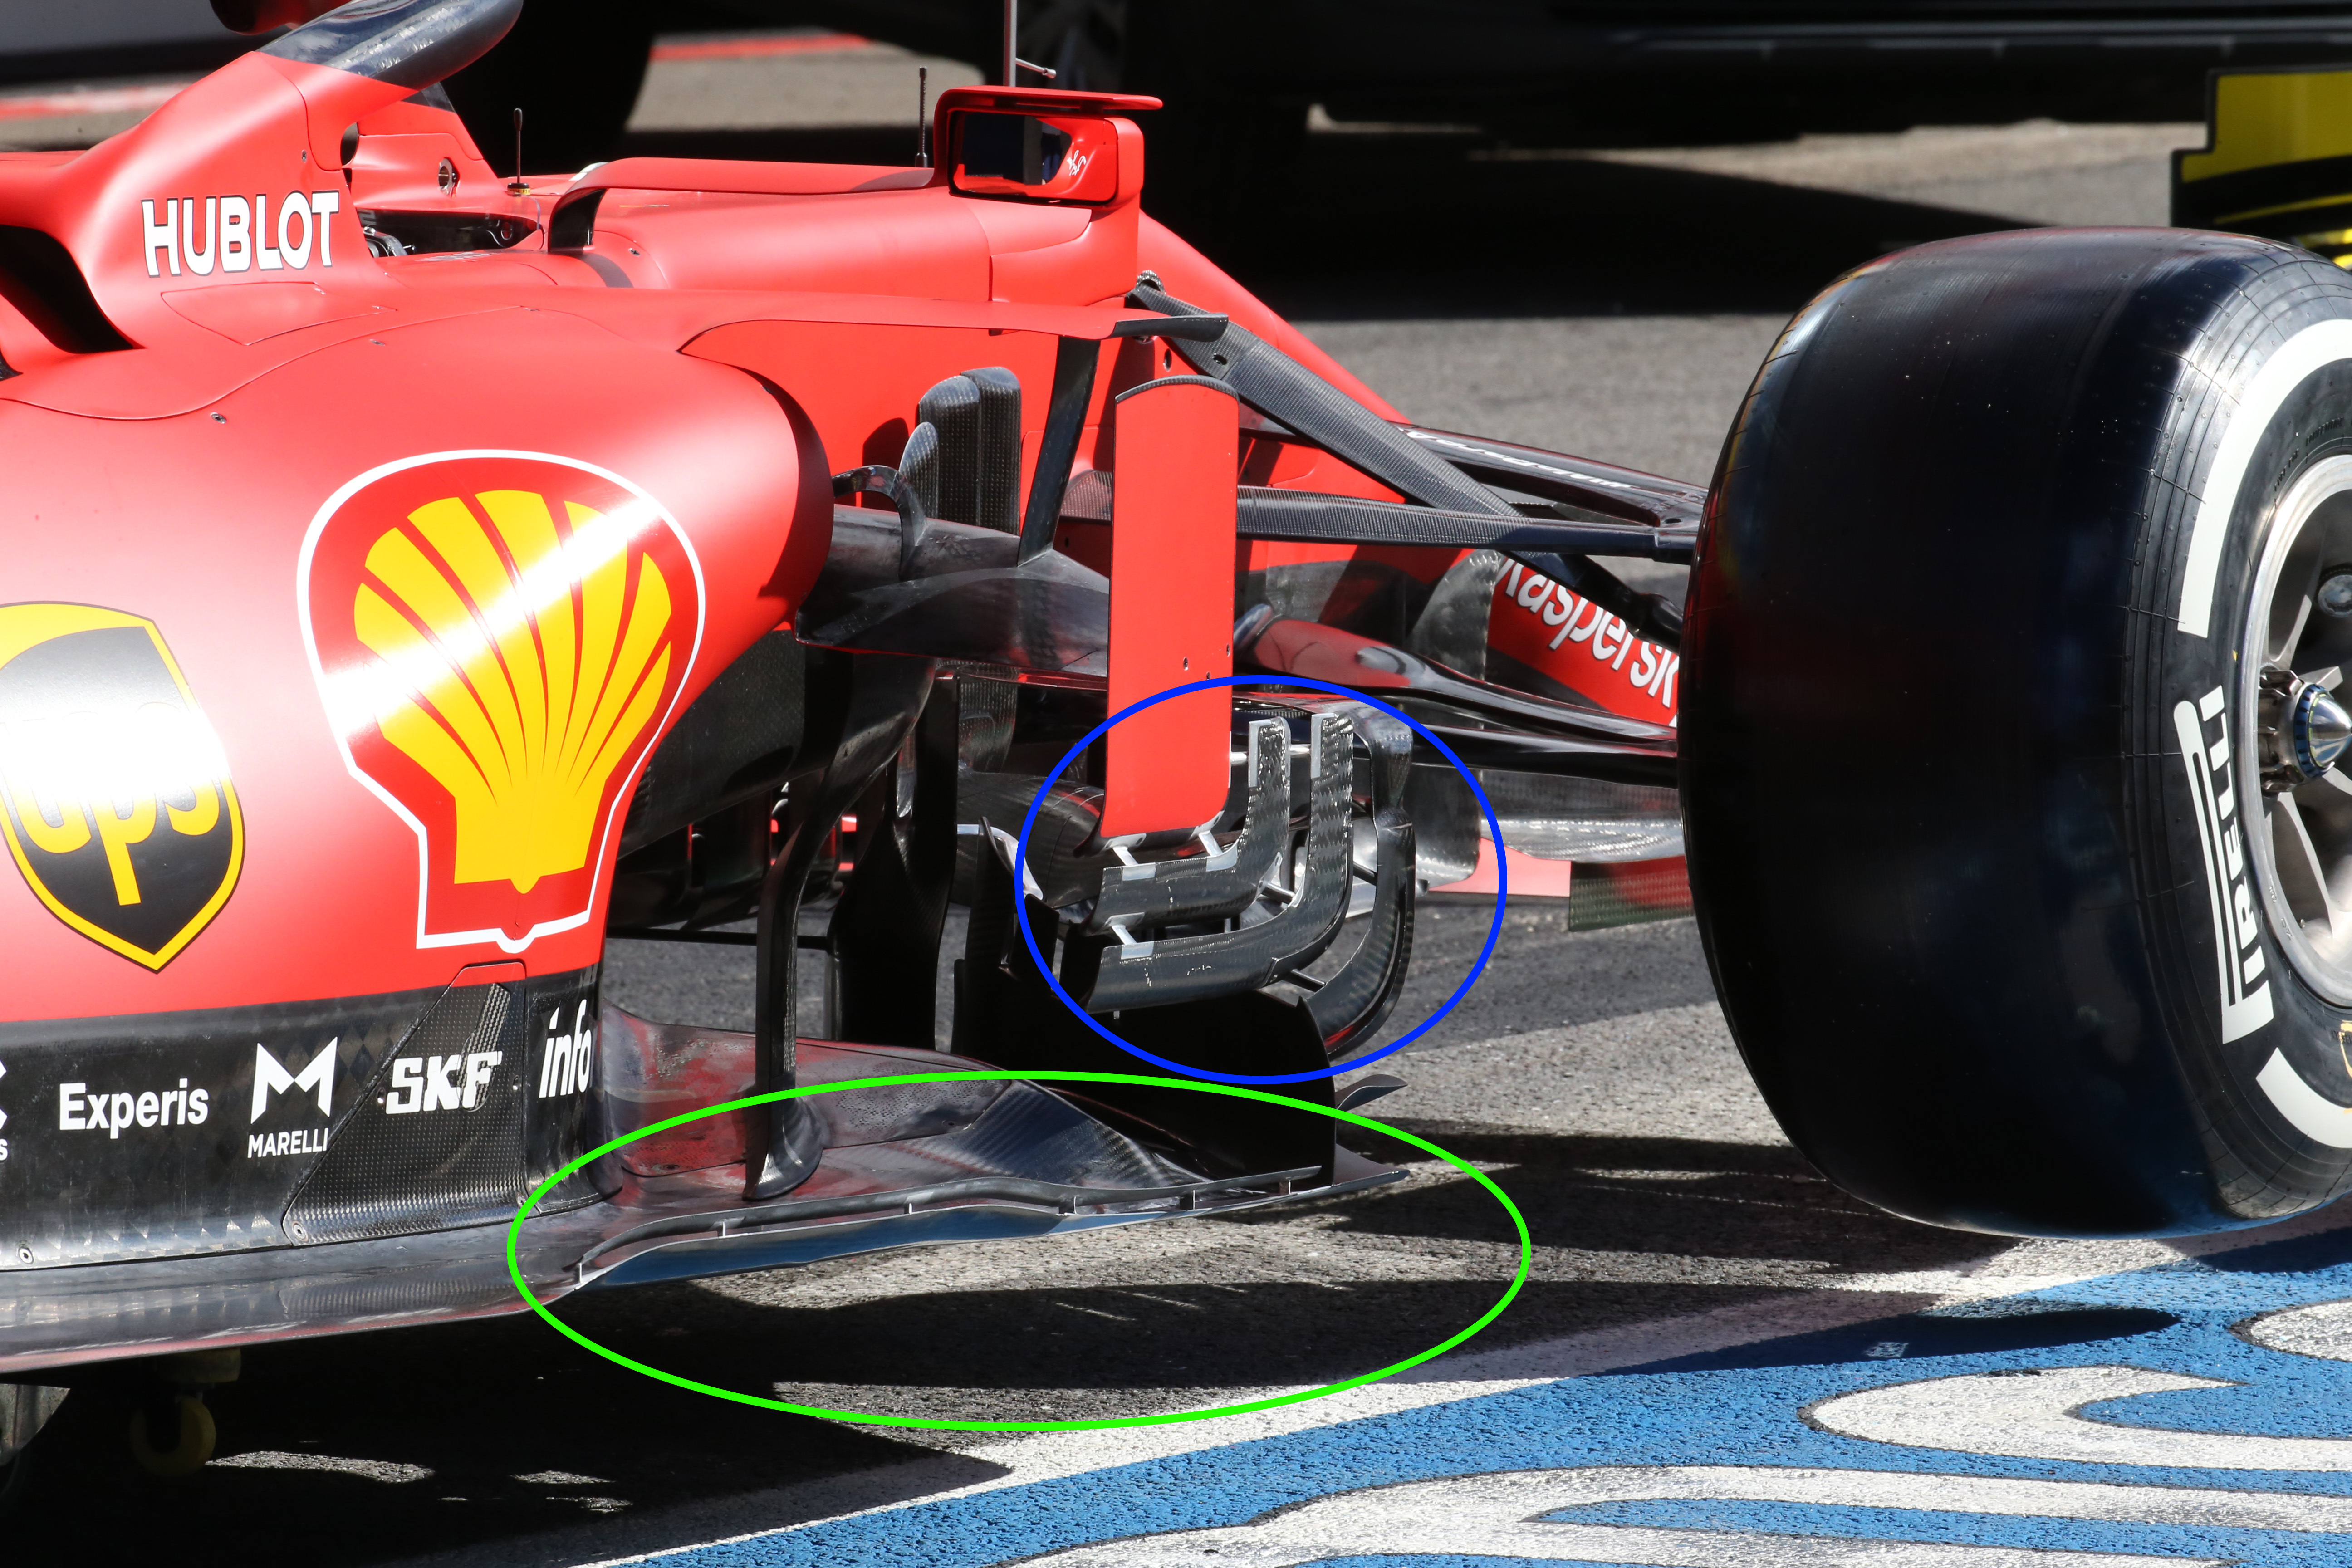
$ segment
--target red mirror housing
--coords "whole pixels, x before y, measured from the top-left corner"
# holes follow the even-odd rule
[[[1119,152],[1116,121],[1100,116],[1045,116],[994,110],[965,110],[951,118],[948,163],[951,186],[961,194],[1096,204],[1115,201],[1119,190]]]
[[[1129,201],[1141,189],[1143,138],[1125,113],[1159,109],[1160,100],[1139,95],[1050,89],[976,87],[953,89],[940,95],[933,138],[946,182],[961,195],[1105,206]]]

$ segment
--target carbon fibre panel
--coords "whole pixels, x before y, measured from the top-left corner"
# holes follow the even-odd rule
[[[784,1204],[744,1205],[740,1165],[625,1183],[610,1199],[568,1212],[535,1216],[523,1229],[517,1258],[536,1295],[551,1301],[581,1287],[730,1273],[910,1245],[1025,1237],[1324,1196],[1396,1179],[1400,1173],[1339,1149],[1330,1181],[1300,1170],[1215,1179],[1107,1126],[1056,1095],[1033,1086],[954,1082],[929,1095],[894,1088],[821,1097],[829,1135],[876,1140],[827,1148],[818,1169]],[[0,1304],[0,1375],[123,1358],[524,1311],[506,1272],[506,1226],[494,1223],[413,1236],[93,1267],[16,1270]],[[802,1042],[805,1077],[817,1081],[986,1066],[929,1050]],[[612,1011],[606,1031],[625,1021],[684,1048],[745,1045],[749,1037],[645,1025]],[[676,1114],[667,1100],[644,1109]]]

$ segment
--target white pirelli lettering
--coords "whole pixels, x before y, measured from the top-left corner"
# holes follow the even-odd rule
[[[2245,868],[2240,824],[2234,818],[2234,796],[2227,739],[2226,698],[2219,687],[2199,702],[2179,701],[2173,713],[2205,868],[2210,913],[2214,935],[2221,1001],[2220,1022],[2222,1041],[2236,1040],[2268,1024],[2273,1016],[2273,1001],[2262,976],[2260,925]],[[2208,719],[2221,719],[2223,742],[2210,745],[2204,731]]]

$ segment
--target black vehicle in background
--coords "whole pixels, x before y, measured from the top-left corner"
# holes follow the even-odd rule
[[[2352,5],[2271,0],[1021,0],[1018,57],[1056,72],[1055,84],[1150,92],[1169,102],[1152,124],[1154,207],[1205,237],[1246,228],[1248,206],[1288,167],[1313,104],[1339,122],[1474,126],[1517,145],[1578,147],[1700,145],[2046,117],[2073,121],[2168,121],[2202,119],[2208,71],[2352,58]],[[1002,58],[1003,0],[719,0],[736,14],[823,24],[986,66]]]
[[[1023,0],[1019,55],[1078,83],[1299,110],[1319,102],[1336,121],[1465,124],[1563,144],[1637,144],[1898,129],[1922,123],[1986,123],[2036,116],[2081,121],[2176,121],[2200,118],[2208,69],[2342,58],[2352,47],[2352,5],[2269,0]],[[814,21],[985,65],[1000,58],[1003,0],[723,0],[740,14]]]
[[[1521,144],[1580,146],[1694,144],[2048,116],[2074,121],[2197,120],[2209,69],[2313,63],[2352,57],[2352,5],[2273,0],[1020,0],[1018,57],[1054,72],[1054,85],[1155,92],[1170,103],[1153,126],[1157,200],[1202,211],[1286,161],[1314,104],[1339,121],[1468,125]],[[629,114],[656,33],[781,26],[822,26],[970,62],[1002,75],[1005,0],[533,0],[502,47],[448,85],[486,145],[501,145],[512,107],[526,109],[537,153],[557,168],[608,156]],[[238,46],[227,28],[266,31],[331,7],[323,0],[73,0],[0,6],[0,79],[18,81],[210,66]]]
[[[2352,4],[2279,0],[1020,0],[1017,55],[1054,73],[1053,85],[1153,92],[1169,102],[1152,124],[1154,209],[1206,235],[1246,226],[1244,210],[1296,153],[1313,104],[1341,122],[1472,126],[1517,144],[1589,147],[1713,143],[2046,117],[2084,122],[2198,120],[2210,69],[2308,64],[2352,57]],[[502,47],[447,85],[485,146],[504,145],[512,108],[525,108],[536,154],[553,168],[609,157],[628,118],[656,33],[786,26],[821,26],[972,63],[1002,79],[1005,0],[533,0]],[[17,81],[94,69],[109,56],[142,69],[183,54],[209,66],[226,37],[197,37],[202,0],[77,0],[76,5],[0,7],[0,75]],[[240,30],[280,26],[329,8],[327,0],[212,0],[212,8]]]

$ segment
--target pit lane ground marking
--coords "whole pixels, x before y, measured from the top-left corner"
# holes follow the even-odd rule
[[[150,110],[164,103],[192,83],[194,78],[172,81],[102,88],[82,88],[60,91],[0,96],[0,121],[74,115],[119,113]]]
[[[811,31],[758,34],[703,39],[683,38],[656,44],[650,57],[654,62],[768,58],[788,55],[835,52],[868,47],[867,37],[845,33]]]
[[[1156,1568],[1179,1540],[1223,1546],[1216,1561],[1259,1567],[1313,1561],[1430,1564],[1430,1540],[1382,1531],[1434,1498],[1462,1531],[1443,1555],[1548,1561],[1714,1564],[1885,1563],[1969,1568],[2253,1561],[2295,1568],[2336,1564],[2352,1500],[2352,1474],[2304,1470],[2218,1471],[2183,1464],[2184,1447],[2216,1438],[2322,1440],[2341,1436],[2352,1366],[2267,1349],[2231,1331],[2243,1319],[2352,1295],[2351,1215],[2321,1214],[2268,1230],[2160,1244],[2026,1243],[1966,1270],[1852,1277],[1834,1289],[1451,1359],[1417,1379],[1199,1428],[1058,1435],[961,1446],[959,1453],[734,1500],[730,1512],[807,1522],[608,1563],[662,1561],[699,1568],[862,1563],[919,1547],[926,1562],[977,1567],[1032,1559],[1044,1568]],[[1886,1386],[1990,1385],[1985,1375],[2087,1367],[2171,1379],[2170,1389],[2083,1418],[2064,1414],[2080,1384],[2053,1379],[2034,1425],[2135,1434],[2139,1446],[2100,1461],[2022,1460],[1996,1453],[1999,1421],[1952,1426],[1936,1447],[1907,1447],[1837,1431],[1840,1398]],[[2023,1320],[2063,1321],[2059,1308],[2171,1315],[2163,1330],[1990,1352],[1919,1354],[1888,1336]],[[1514,1486],[1545,1488],[1580,1512],[1573,1527],[1495,1519]],[[1359,1520],[1345,1540],[1294,1524],[1250,1535],[1278,1520]],[[2033,1498],[1999,1485],[2056,1477],[2076,1489]],[[969,1481],[974,1461],[1004,1465],[1003,1475]],[[1506,1485],[1488,1471],[1537,1478]]]

